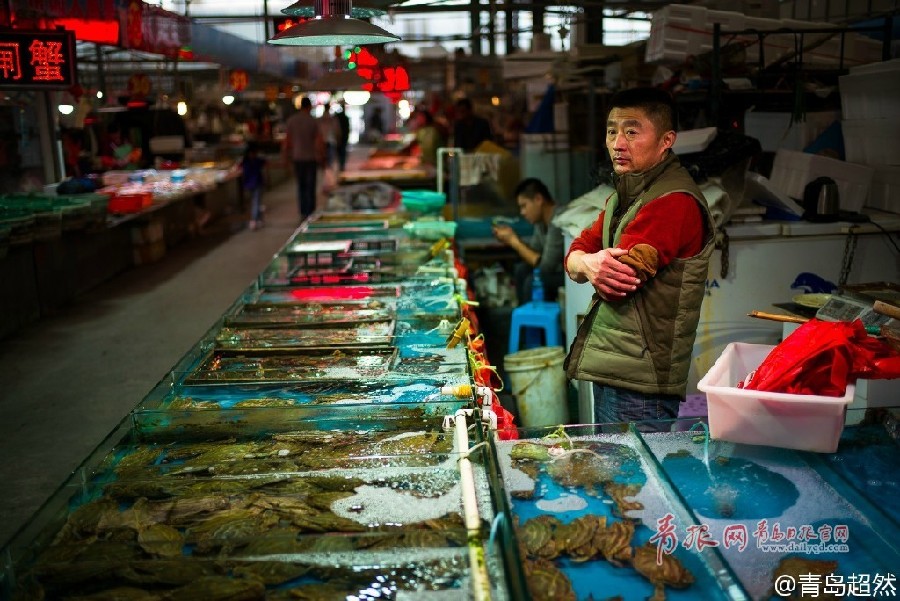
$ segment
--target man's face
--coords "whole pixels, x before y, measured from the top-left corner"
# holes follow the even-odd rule
[[[614,172],[619,175],[644,172],[658,164],[665,157],[667,149],[671,147],[675,139],[675,131],[658,132],[656,126],[641,108],[620,108],[616,107],[610,111],[607,123],[606,143],[613,165]]]
[[[517,199],[520,215],[529,222],[533,224],[539,222],[542,218],[542,197],[538,194],[532,198],[520,195]]]

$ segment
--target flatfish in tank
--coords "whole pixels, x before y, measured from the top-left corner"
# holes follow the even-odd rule
[[[756,462],[736,457],[722,458],[711,461],[708,469],[700,459],[688,453],[679,452],[666,455],[662,461],[663,468],[677,486],[688,502],[701,516],[742,520],[756,519],[780,515],[798,501],[799,492],[795,484],[781,474],[770,470]]]

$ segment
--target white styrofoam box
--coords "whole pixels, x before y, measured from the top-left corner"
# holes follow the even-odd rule
[[[840,207],[844,211],[859,212],[866,200],[874,173],[874,168],[817,155],[781,149],[776,152],[770,180],[774,187],[793,198],[802,199],[806,185],[818,177],[825,176],[833,178],[839,187]]]
[[[709,10],[707,13],[707,19],[705,35],[702,36],[700,47],[700,53],[711,52],[713,48],[713,40],[714,24],[719,22],[721,31],[726,32],[733,32],[745,29],[746,17],[742,13],[726,10]],[[734,36],[726,33],[721,36],[720,44],[724,45],[728,43],[740,40],[743,36]]]
[[[775,61],[795,54],[802,39],[803,47],[808,47],[818,41],[828,38],[832,34],[822,33],[807,33],[803,34],[795,33],[774,33],[766,36],[764,43],[765,60],[767,65]],[[823,29],[834,28],[835,25],[825,22],[817,22],[805,21],[788,18],[782,18],[774,29],[788,29],[794,31],[800,31],[808,29]],[[804,53],[804,61],[807,61],[807,53]]]
[[[768,392],[738,388],[738,384],[762,363],[775,346],[733,342],[728,344],[713,366],[698,383],[698,389],[706,394],[711,438],[732,442],[830,453],[836,451],[844,425],[845,411],[855,394],[855,384],[848,384],[843,397],[836,397]]]
[[[842,112],[844,119],[877,119],[895,117],[900,113],[900,59],[893,60],[850,68],[850,74],[839,77],[839,86],[842,105]]]
[[[755,63],[759,62],[760,48],[766,38],[761,42],[758,36],[750,34],[741,36],[741,39],[745,45],[746,61],[749,63]],[[775,30],[780,27],[780,22],[778,19],[755,17],[745,17],[745,29],[751,29],[763,32]],[[771,62],[772,58],[766,55],[767,62]]]
[[[859,402],[862,406],[867,408],[900,407],[900,379],[888,379],[871,380],[859,379],[856,384],[856,390],[854,402]]]
[[[845,43],[845,64],[849,66],[857,66],[868,65],[882,61],[883,53],[883,42],[872,38],[862,34],[851,33],[846,36],[847,40]]]
[[[719,10],[708,10],[706,20],[708,29],[712,31],[714,23],[719,23],[722,31],[740,31],[745,29],[745,15],[739,12]]]
[[[895,213],[900,213],[900,166],[876,166],[873,178],[865,205],[872,208]]]
[[[672,149],[675,154],[686,154],[700,152],[706,149],[715,138],[718,130],[714,127],[703,128],[688,130],[679,131]]]
[[[791,124],[791,114],[787,112],[767,112],[748,110],[744,116],[744,133],[759,140],[763,150],[769,152],[774,152],[781,148],[792,150],[802,150],[813,141],[830,125],[841,117],[837,111],[824,111],[807,113],[803,122]]]
[[[873,166],[887,165],[892,166],[900,165],[900,116],[896,116],[890,119],[876,119],[842,120],[842,127],[846,159],[850,162]]]
[[[815,48],[808,51],[804,51],[803,58],[804,64],[819,65],[828,65],[836,67],[840,64],[841,58],[841,40],[839,35],[826,40]],[[847,48],[845,45],[844,54],[845,64],[849,60]]]
[[[706,33],[707,24],[706,19],[707,9],[701,6],[670,4],[654,12],[651,21],[651,29],[645,52],[645,61],[649,63],[658,62],[683,62],[689,54],[698,54]]]

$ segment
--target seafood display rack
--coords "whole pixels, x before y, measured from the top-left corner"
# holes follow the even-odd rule
[[[400,212],[318,213],[299,227],[256,280],[96,448],[0,553],[0,601],[76,598],[156,601],[186,599],[452,599],[484,601],[619,599],[769,601],[774,578],[886,573],[900,565],[900,509],[883,500],[900,497],[896,424],[847,428],[838,453],[828,456],[710,441],[701,419],[661,423],[573,425],[530,430],[501,427],[492,372],[460,268],[446,242],[424,244],[407,236]],[[762,531],[775,543],[776,523],[782,537],[801,527],[846,547],[815,555],[755,546]],[[347,277],[325,277],[329,269],[345,264]],[[320,268],[319,278],[297,279]]]
[[[19,599],[141,594],[147,598],[340,598],[378,593],[383,599],[451,592],[451,598],[507,598],[505,546],[490,537],[498,494],[489,479],[490,455],[477,425],[480,419],[470,387],[469,358],[465,347],[447,349],[447,336],[461,318],[466,283],[457,277],[450,252],[409,239],[388,224],[397,220],[318,218],[297,230],[262,274],[104,441],[0,555],[0,598]],[[327,277],[307,279],[303,288],[265,277],[276,271],[298,281],[297,274],[344,261],[362,267],[367,281],[392,279],[390,284],[328,286]]]

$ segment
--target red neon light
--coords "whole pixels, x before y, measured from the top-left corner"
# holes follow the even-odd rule
[[[77,40],[98,43],[103,43],[113,45],[119,44],[119,22],[106,20],[94,19],[70,18],[56,18],[51,20],[54,26],[61,26],[66,29],[74,32]]]
[[[374,293],[374,289],[367,286],[343,286],[337,287],[299,288],[291,290],[290,294],[294,299],[306,301],[348,300],[359,300],[371,297]]]

